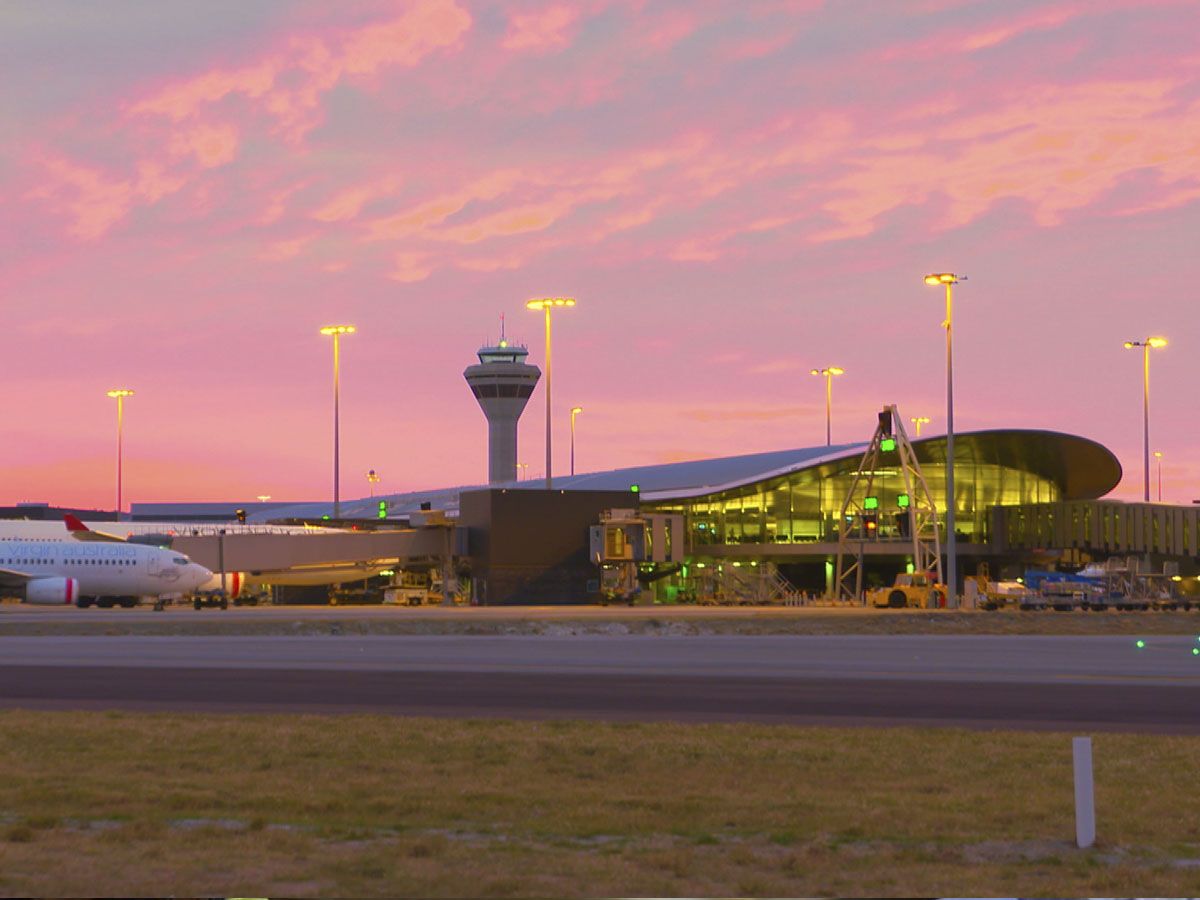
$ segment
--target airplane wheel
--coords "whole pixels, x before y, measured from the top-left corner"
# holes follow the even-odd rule
[[[200,599],[194,599],[193,604],[194,609],[198,611],[202,608],[202,604]]]

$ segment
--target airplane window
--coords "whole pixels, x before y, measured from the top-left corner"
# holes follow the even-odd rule
[[[187,565],[189,561],[185,558],[174,558],[174,562],[179,565]]]

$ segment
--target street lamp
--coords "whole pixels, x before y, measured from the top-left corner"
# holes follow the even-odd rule
[[[343,334],[350,334],[355,333],[356,329],[354,325],[335,325],[322,327],[320,334],[333,337],[333,358],[334,424],[333,433],[334,441],[333,464],[333,516],[335,520],[340,518],[340,494],[339,475],[340,471],[339,448],[339,404],[340,338]]]
[[[953,329],[952,306],[952,288],[954,284],[966,280],[966,276],[949,273],[935,273],[924,276],[924,284],[932,286],[945,285],[946,315],[943,325],[946,331],[946,378],[947,384],[946,451],[946,582],[950,596],[957,602],[957,572],[955,524],[953,396],[953,368],[952,341]]]
[[[264,503],[272,499],[270,495],[262,494],[264,495],[257,495],[256,499],[261,503]]]
[[[920,417],[911,417],[910,421],[915,427],[915,436],[919,438],[920,436],[922,425],[927,424],[931,421],[929,417],[922,416]]]
[[[1143,348],[1143,395],[1144,417],[1144,502],[1150,502],[1150,461],[1149,438],[1149,390],[1150,350],[1167,347],[1167,340],[1162,337],[1149,337],[1142,341],[1125,341],[1123,345],[1126,349]]]
[[[826,406],[827,446],[831,446],[831,385],[833,376],[844,374],[844,369],[837,367],[828,367],[820,369],[813,368],[810,372],[811,375],[824,377],[826,381]]]
[[[525,471],[529,468],[529,464],[517,462],[516,465],[518,469],[518,481],[522,480],[525,476]]]
[[[382,479],[374,469],[372,469],[367,472],[366,477],[370,486],[370,495],[372,499],[375,494],[375,485]]]
[[[583,408],[579,406],[571,407],[570,414],[570,473],[573,477],[575,473],[575,420],[577,415],[583,411]]]
[[[531,310],[543,310],[545,323],[545,374],[546,418],[546,455],[545,486],[547,490],[552,489],[552,430],[551,407],[551,309],[557,307],[575,307],[576,299],[567,297],[544,297],[527,300],[526,307]]]
[[[1157,462],[1157,498],[1158,502],[1162,502],[1162,462],[1163,453],[1160,451],[1155,451],[1153,454]]]
[[[121,521],[123,502],[122,496],[123,478],[123,403],[125,398],[133,396],[135,392],[130,389],[121,389],[107,390],[107,396],[117,400],[117,435],[118,439],[117,456],[117,488],[116,507],[117,521]]]

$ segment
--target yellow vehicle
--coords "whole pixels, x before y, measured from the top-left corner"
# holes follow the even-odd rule
[[[877,608],[902,608],[911,607],[928,609],[945,607],[947,594],[945,586],[935,582],[932,576],[926,573],[901,573],[896,576],[893,586],[870,590],[866,592],[867,603]]]

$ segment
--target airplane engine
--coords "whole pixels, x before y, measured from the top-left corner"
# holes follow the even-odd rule
[[[250,584],[245,572],[225,572],[225,590],[228,598],[235,599],[250,592]],[[219,591],[221,587],[221,575],[217,572],[212,578],[195,589],[194,593],[209,593]]]
[[[76,579],[67,577],[36,578],[25,585],[25,602],[32,604],[47,605],[68,605],[73,603],[79,598],[79,584]]]

